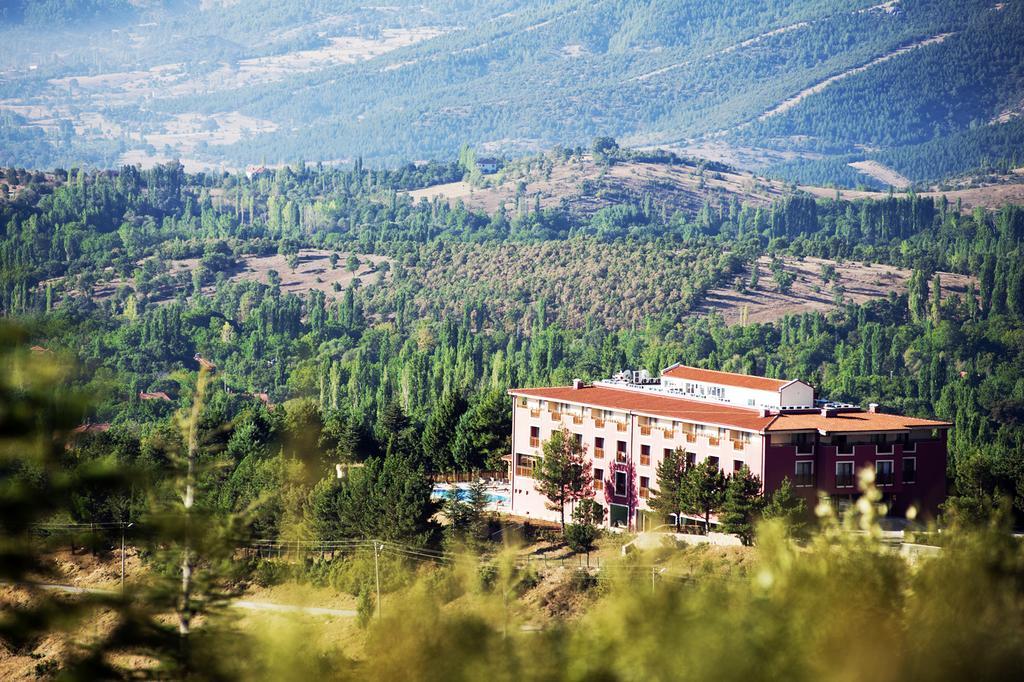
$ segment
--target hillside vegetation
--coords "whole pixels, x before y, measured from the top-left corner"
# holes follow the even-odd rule
[[[780,177],[813,183],[880,184],[847,164],[871,158],[918,182],[1012,161],[1021,142],[1016,116],[1024,99],[1019,42],[1023,11],[1020,2],[896,0],[892,2],[777,0],[759,3],[526,0],[495,2],[399,2],[385,7],[297,0],[278,4],[261,0],[245,3],[149,3],[136,7],[140,20],[128,28],[71,34],[56,21],[47,29],[17,24],[0,30],[9,48],[0,61],[0,163],[37,166],[182,159],[190,169],[292,162],[299,158],[330,162],[362,157],[371,163],[451,157],[464,142],[484,151],[511,154],[589,142],[594,136],[613,136],[631,145],[674,145],[686,151],[718,146],[728,155],[739,149],[751,169],[774,165],[784,155],[794,159],[772,170]]]

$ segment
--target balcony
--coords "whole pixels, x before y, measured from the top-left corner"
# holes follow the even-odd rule
[[[602,448],[595,448],[594,451],[594,458],[597,459],[603,459],[604,457],[604,449]]]
[[[675,431],[671,429],[663,429],[662,432],[664,439],[673,439],[675,436]]]
[[[815,485],[815,479],[814,474],[798,474],[795,476],[794,485],[796,487],[811,487]]]
[[[853,488],[855,484],[855,476],[852,474],[836,474],[835,486],[838,488]]]
[[[603,481],[595,478],[593,482],[593,487],[595,491],[598,491],[603,490]]]
[[[651,427],[649,426],[640,426],[640,434],[644,436],[649,436],[651,433]]]
[[[624,432],[627,430],[627,426],[625,423],[619,422],[617,423],[616,424],[616,430],[620,432]]]
[[[561,420],[562,416],[561,412],[556,411],[552,411],[551,413],[550,411],[550,417],[552,421],[559,421]]]
[[[876,450],[877,454],[893,454],[893,449],[894,443],[890,442],[885,443],[878,443]]]
[[[709,446],[715,447],[719,446],[719,442],[720,442],[718,437],[713,437],[709,436],[708,438],[708,442]]]
[[[605,426],[605,420],[600,418],[594,418],[594,424],[596,428],[604,428]]]
[[[578,425],[583,423],[583,419],[582,415],[572,415],[572,420],[573,424],[577,424]]]
[[[539,437],[535,437],[531,436],[529,440],[529,442],[530,446],[535,448],[540,446],[540,441]]]
[[[526,466],[515,466],[515,475],[523,477],[533,478],[533,474],[534,468]]]
[[[745,448],[745,444],[740,440],[732,440],[732,446],[734,450],[740,451]]]
[[[880,473],[876,472],[875,481],[876,485],[880,487],[888,486],[892,486],[894,483],[894,476],[893,472],[884,473]]]
[[[650,455],[640,455],[640,466],[649,466],[651,461]]]
[[[650,490],[647,488],[640,488],[639,491],[639,497],[642,499],[648,499],[650,496]]]
[[[800,443],[799,441],[796,445],[796,454],[812,454],[814,451],[814,442],[806,442]]]
[[[855,446],[851,443],[843,443],[837,445],[837,455],[853,455]]]
[[[530,409],[530,414],[531,418],[539,418],[541,413],[541,409]]]
[[[616,463],[626,463],[627,459],[626,452],[622,451],[616,451]]]
[[[687,433],[686,436],[686,442],[689,443],[695,443],[696,441],[696,435],[692,433]]]

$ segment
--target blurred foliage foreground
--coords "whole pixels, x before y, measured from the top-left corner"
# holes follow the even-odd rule
[[[162,679],[555,680],[780,680],[1018,679],[1024,668],[1024,550],[1002,522],[942,532],[942,550],[912,562],[883,543],[875,521],[877,494],[866,480],[863,499],[842,520],[820,507],[820,529],[800,545],[788,537],[784,527],[769,522],[759,528],[755,559],[726,571],[698,571],[684,580],[653,580],[646,563],[665,560],[674,549],[608,563],[598,572],[566,581],[588,600],[582,615],[526,630],[525,604],[539,580],[510,548],[488,561],[460,553],[444,564],[389,566],[380,618],[368,619],[357,641],[316,637],[325,621],[308,617],[282,618],[242,629],[223,607],[240,579],[228,560],[235,537],[220,522],[191,515],[185,452],[179,497],[153,503],[151,528],[144,541],[150,577],[120,595],[59,595],[28,586],[28,598],[9,599],[11,585],[0,585],[0,664],[54,634],[80,639],[59,664],[37,668],[37,676],[70,679],[158,678]],[[76,422],[74,400],[63,392],[58,361],[20,352],[21,340],[8,334],[0,388],[0,577],[7,584],[46,580],[45,550],[31,531],[58,513],[76,485],[119,485],[117,470],[98,470],[88,481],[67,478],[61,459],[71,456],[64,443]],[[102,620],[105,625],[80,638],[82,625]]]

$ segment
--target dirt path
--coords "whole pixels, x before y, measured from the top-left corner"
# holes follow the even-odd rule
[[[626,82],[644,81],[673,70],[684,67],[697,61],[704,60],[723,55],[751,46],[765,39],[808,26],[809,22],[803,21],[794,24],[782,27],[763,33],[727,47],[700,57],[686,60],[672,64],[629,78]]]
[[[911,180],[894,170],[877,161],[869,160],[854,162],[848,164],[848,165],[867,175],[877,179],[884,184],[897,189],[904,189],[908,187],[912,184]]]
[[[808,97],[821,92],[834,83],[838,81],[863,72],[872,67],[890,60],[919,48],[943,42],[955,33],[949,32],[940,34],[906,45],[874,59],[860,66],[852,68],[828,78],[799,92],[781,103],[758,116],[757,120],[762,121],[766,119],[785,112],[791,109]]]

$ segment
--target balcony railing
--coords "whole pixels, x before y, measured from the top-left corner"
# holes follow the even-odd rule
[[[617,424],[616,422],[616,427],[617,431],[621,432],[625,432],[627,430],[627,426],[625,423],[619,422]]]
[[[601,418],[594,418],[594,423],[596,428],[604,428],[605,424],[605,420]]]
[[[651,433],[651,427],[649,426],[640,426],[640,434],[646,436],[650,435]]]
[[[850,443],[845,443],[843,444],[839,444],[837,448],[837,454],[842,455],[850,455],[854,454],[854,444]]]
[[[525,477],[532,478],[534,469],[533,467],[523,466],[515,466],[515,475]]]
[[[799,443],[799,441],[796,445],[796,452],[799,454],[809,454],[813,453],[814,449],[814,442],[807,442]]]
[[[855,476],[852,474],[837,474],[835,484],[837,488],[852,488],[855,484]]]
[[[616,462],[621,463],[625,463],[627,460],[626,452],[622,451],[616,451]]]
[[[639,491],[639,497],[642,499],[648,499],[650,495],[650,490],[647,488],[640,488]]]
[[[539,437],[534,437],[530,436],[529,443],[531,447],[539,447],[540,443],[540,441]]]
[[[583,422],[583,417],[580,415],[572,415],[572,420],[573,424],[582,424]]]
[[[539,418],[541,413],[541,409],[531,409],[530,412],[530,416],[533,418]]]
[[[732,442],[732,446],[734,450],[743,450],[745,446],[744,442],[740,440],[733,440]]]
[[[875,482],[877,486],[892,486],[894,482],[894,475],[892,472],[886,473],[877,473],[876,471]]]
[[[603,490],[603,481],[595,478],[593,483],[593,487],[595,491],[598,491]]]
[[[815,483],[815,479],[814,474],[799,474],[795,476],[794,485],[796,487],[812,487]]]
[[[894,443],[889,442],[887,443],[878,443],[876,450],[878,454],[892,454],[893,448]]]
[[[602,448],[595,448],[594,451],[594,458],[597,459],[603,459],[604,457],[604,449]]]
[[[686,442],[689,443],[695,443],[696,441],[696,435],[691,433],[687,433],[686,436]]]
[[[675,431],[671,429],[663,429],[662,431],[664,439],[673,439],[675,436]]]
[[[643,466],[649,466],[651,460],[650,455],[640,455],[640,465]]]
[[[552,421],[560,421],[562,417],[561,413],[557,411],[554,411],[550,412],[550,417]]]
[[[716,447],[719,445],[719,438],[717,437],[709,436],[708,438],[708,442],[709,446]]]

